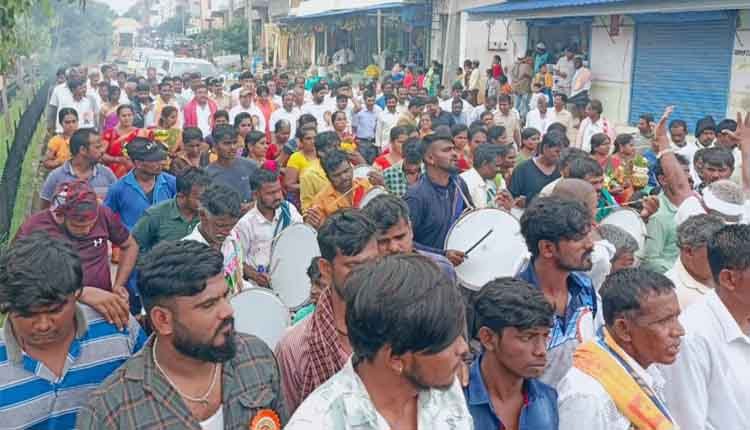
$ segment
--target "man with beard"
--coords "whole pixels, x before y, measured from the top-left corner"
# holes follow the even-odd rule
[[[254,285],[262,287],[270,287],[269,265],[273,240],[279,233],[291,224],[304,222],[295,206],[285,200],[278,174],[269,170],[261,169],[251,179],[251,186],[254,190],[255,204],[238,222],[234,228],[234,232],[239,239],[242,248],[245,252],[243,269],[245,279],[249,279]]]
[[[423,139],[423,159],[426,172],[417,183],[409,188],[404,198],[408,205],[415,244],[418,249],[446,256],[455,267],[464,261],[464,253],[457,250],[443,250],[445,239],[450,228],[466,209],[474,207],[469,191],[465,183],[458,174],[457,162],[458,156],[452,138],[452,132],[446,127],[438,127],[433,134],[429,135]]]
[[[208,429],[239,428],[263,428],[261,422],[265,420],[266,428],[280,428],[287,415],[280,389],[280,375],[271,350],[256,337],[235,332],[232,306],[229,301],[231,291],[223,275],[223,258],[220,252],[207,245],[193,241],[160,243],[147,255],[142,264],[139,285],[154,333],[141,352],[114,372],[91,396],[89,403],[79,413],[77,428],[94,429],[131,429],[199,428]]]
[[[597,328],[602,324],[595,291],[590,278],[582,273],[593,268],[592,255],[594,243],[591,233],[593,222],[592,213],[582,203],[557,197],[539,197],[527,208],[521,218],[521,230],[532,258],[526,268],[519,273],[518,278],[525,280],[541,290],[548,302],[553,305],[555,312],[551,333],[547,347],[549,359],[547,367],[539,379],[554,388],[571,367],[573,352],[579,343],[594,338]]]
[[[664,380],[652,364],[671,364],[676,360],[685,331],[679,320],[680,308],[673,283],[663,275],[642,268],[628,268],[609,275],[601,290],[603,314],[606,324],[594,339],[580,345],[573,355],[573,366],[558,386],[560,423],[560,430],[617,430],[640,429],[668,429],[677,428],[663,398]]]
[[[135,94],[131,101],[130,105],[132,106],[134,114],[133,125],[137,128],[142,128],[155,123],[154,118],[154,107],[153,100],[150,95],[150,87],[145,83],[136,85]]]
[[[15,241],[27,236],[36,231],[46,231],[52,238],[67,240],[71,242],[81,261],[83,273],[83,287],[79,300],[103,314],[107,320],[121,328],[127,324],[128,316],[128,294],[126,284],[135,264],[138,254],[138,245],[117,216],[108,208],[99,204],[93,189],[83,181],[62,183],[51,201],[53,205],[48,209],[31,215],[19,229]],[[112,283],[108,252],[108,242],[121,248],[121,256],[114,282]]]
[[[282,388],[289,412],[293,413],[303,400],[344,366],[352,352],[346,321],[345,282],[353,268],[379,255],[375,235],[376,228],[370,219],[357,210],[352,209],[338,212],[328,219],[319,230],[317,239],[321,252],[321,258],[318,262],[321,275],[326,279],[331,280],[331,287],[326,289],[317,300],[316,308],[312,315],[290,329],[278,344],[275,351],[282,374]]]
[[[4,429],[51,429],[74,428],[76,414],[94,388],[114,370],[141,348],[146,338],[134,317],[125,318],[125,331],[104,320],[100,313],[89,307],[78,303],[83,285],[83,272],[81,260],[69,242],[40,231],[17,241],[0,256],[0,309],[9,316],[0,334],[0,403]],[[48,266],[55,270],[39,270]]]
[[[282,120],[286,120],[290,125],[290,135],[294,136],[296,132],[296,125],[301,113],[300,109],[294,105],[294,95],[292,91],[284,91],[282,94],[282,100],[281,107],[272,112],[270,119],[269,126],[271,130],[277,130],[277,123]]]
[[[50,206],[54,193],[61,183],[79,180],[84,180],[97,192],[99,198],[104,198],[109,188],[117,179],[113,172],[106,166],[100,162],[105,150],[98,132],[91,128],[75,130],[70,140],[70,150],[72,158],[50,172],[39,193],[42,208],[46,209]]]
[[[224,256],[224,272],[228,284],[233,293],[239,292],[243,286],[243,263],[244,253],[238,236],[233,230],[242,214],[238,193],[226,185],[215,183],[206,188],[200,198],[200,203],[198,212],[200,221],[189,235],[185,236],[182,240],[192,240],[207,244],[213,248],[222,252]]]
[[[463,388],[476,430],[493,430],[504,428],[524,430],[558,429],[557,394],[553,388],[537,380],[546,367],[546,349],[553,318],[553,309],[540,291],[524,281],[511,278],[500,278],[485,284],[473,301],[473,307],[477,330],[476,336],[482,344],[482,352],[471,365],[468,387]]]
[[[388,429],[468,429],[472,428],[472,419],[467,407],[456,375],[468,350],[463,334],[465,330],[465,316],[461,294],[456,286],[445,278],[434,264],[424,257],[415,255],[400,255],[386,257],[356,269],[346,283],[346,326],[353,353],[340,370],[304,401],[290,420],[287,430],[305,430],[347,428]]]
[[[363,208],[362,212],[376,224],[377,230],[376,237],[379,255],[395,255],[415,252],[430,258],[433,262],[437,264],[446,276],[453,281],[457,280],[455,271],[450,261],[442,255],[415,249],[413,238],[413,233],[409,216],[409,209],[404,200],[397,196],[389,194],[385,194],[376,197]]]

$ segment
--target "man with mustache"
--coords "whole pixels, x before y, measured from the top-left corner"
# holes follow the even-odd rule
[[[261,287],[270,287],[269,265],[273,240],[280,232],[291,224],[303,222],[301,216],[294,205],[285,200],[278,174],[268,170],[260,169],[257,174],[251,177],[251,186],[254,191],[255,206],[242,217],[234,228],[235,233],[239,238],[241,247],[245,250],[244,267],[244,277],[254,284]]]
[[[263,421],[272,422],[279,428],[286,419],[286,411],[280,389],[280,375],[271,350],[256,337],[235,332],[232,306],[229,301],[231,291],[225,279],[222,254],[208,245],[194,241],[161,242],[144,259],[140,273],[139,286],[154,332],[142,352],[114,372],[91,396],[89,403],[80,411],[76,428],[95,429],[158,429],[197,428],[212,429],[235,428],[261,428],[252,423]]]
[[[463,302],[458,287],[447,279],[427,257],[412,254],[391,256],[366,264],[355,270],[345,284],[346,296],[346,328],[353,353],[340,370],[324,383],[303,402],[290,421],[287,430],[347,429],[472,429],[472,418],[467,408],[456,374],[468,349],[464,338],[465,318]]]
[[[573,366],[558,385],[560,424],[560,430],[616,430],[639,429],[671,429],[677,427],[661,392],[665,386],[663,378],[653,364],[670,364],[676,361],[681,340],[685,331],[679,320],[680,308],[673,283],[663,275],[643,268],[627,268],[614,273],[607,278],[601,290],[605,326],[595,338],[579,346],[573,356]],[[695,390],[685,391],[692,395]]]
[[[539,429],[558,429],[557,396],[555,390],[537,379],[544,371],[546,366],[547,344],[553,319],[553,309],[540,290],[524,281],[507,277],[494,280],[485,284],[473,301],[476,334],[472,338],[478,338],[482,345],[482,351],[471,366],[468,386],[463,389],[476,430],[494,430],[501,428],[526,430]]]
[[[470,209],[474,207],[468,187],[460,176],[457,166],[458,156],[452,137],[452,133],[448,127],[441,126],[436,128],[434,133],[423,138],[423,157],[425,172],[416,184],[410,186],[404,198],[409,207],[409,213],[416,249],[446,256],[454,266],[460,265],[465,257],[463,252],[456,250],[443,250],[445,239],[450,228],[466,209]]]
[[[547,367],[539,379],[554,388],[570,368],[574,349],[582,342],[594,338],[597,328],[602,325],[597,298],[591,279],[584,272],[591,270],[594,241],[591,234],[593,224],[592,211],[579,202],[558,197],[538,197],[526,210],[521,218],[521,230],[532,258],[526,267],[516,276],[540,289],[555,311],[551,333],[547,348],[549,357]]]
[[[234,294],[243,288],[243,266],[244,252],[238,236],[233,230],[238,221],[242,215],[242,211],[239,194],[234,189],[222,184],[215,183],[206,188],[200,198],[199,213],[200,222],[189,235],[185,236],[182,240],[192,240],[206,244],[219,251],[224,255],[224,272],[229,286]]]

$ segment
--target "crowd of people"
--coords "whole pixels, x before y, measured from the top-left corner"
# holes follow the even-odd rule
[[[749,421],[750,249],[750,115],[718,121],[708,116],[696,123],[694,140],[669,106],[658,120],[644,113],[635,134],[617,134],[600,101],[588,97],[591,77],[570,48],[554,67],[543,45],[516,63],[510,81],[498,58],[487,72],[486,87],[477,86],[478,62],[467,61],[444,100],[411,69],[357,84],[272,71],[261,76],[243,72],[234,86],[190,73],[157,81],[154,69],[135,77],[110,65],[63,69],[50,95],[48,125],[53,133],[43,165],[50,171],[40,191],[43,209],[29,216],[0,258],[0,310],[6,317],[0,340],[0,408],[3,428],[162,429],[535,429],[592,430],[743,429]],[[273,239],[296,222],[315,228],[320,255],[307,263],[312,296],[273,350],[257,337],[235,331],[232,297],[250,288],[271,288]],[[462,216],[479,209],[514,213],[528,252],[525,265],[474,290],[465,288],[457,271],[469,259],[468,250],[446,249],[446,237]],[[603,221],[623,209],[635,215],[646,234]],[[517,91],[520,79],[535,83],[533,92]],[[581,120],[568,111],[584,100]]]

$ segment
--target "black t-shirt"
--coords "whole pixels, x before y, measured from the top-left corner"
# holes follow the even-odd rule
[[[514,198],[525,196],[527,204],[547,185],[560,177],[559,169],[556,167],[553,173],[548,175],[541,171],[532,158],[521,163],[513,172],[509,189]]]

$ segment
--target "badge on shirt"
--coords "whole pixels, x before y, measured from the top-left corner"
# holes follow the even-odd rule
[[[281,424],[279,416],[271,409],[262,409],[254,416],[250,424],[249,429],[252,430],[281,430]]]

